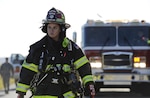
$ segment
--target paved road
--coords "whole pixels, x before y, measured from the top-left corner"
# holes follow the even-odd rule
[[[149,96],[146,97],[145,95],[145,97],[140,94],[128,93],[122,92],[124,93],[120,92],[118,93],[112,92],[108,93],[102,93],[98,94],[95,98],[150,98],[150,96],[148,97]]]
[[[123,93],[119,93],[112,92],[108,93],[102,93],[96,94],[98,95],[94,98],[150,98],[150,97],[143,97],[142,95],[138,94],[132,94],[134,93],[130,94],[125,92]],[[17,94],[15,92],[15,85],[11,85],[11,87],[9,93],[10,94],[6,94],[5,95],[4,90],[0,90],[0,98],[17,98]],[[26,96],[25,97],[25,98],[29,98],[31,94],[29,91]]]
[[[0,90],[0,98],[17,98],[17,94],[15,92],[15,85],[11,85],[10,89],[9,94],[5,94],[4,90]],[[31,94],[29,91],[26,96],[25,97],[25,98],[29,98]]]

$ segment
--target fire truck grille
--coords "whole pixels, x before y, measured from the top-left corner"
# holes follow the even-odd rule
[[[115,66],[126,66],[131,64],[130,55],[123,54],[117,55],[111,54],[107,54],[109,55],[104,55],[103,58],[103,63],[104,65]]]

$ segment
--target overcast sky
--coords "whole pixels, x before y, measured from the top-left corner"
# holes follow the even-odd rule
[[[45,19],[48,10],[54,7],[64,12],[66,18],[66,22],[70,24],[71,26],[72,27],[67,30],[67,35],[71,40],[72,38],[72,34],[75,30],[77,33],[77,38],[78,36],[77,44],[80,45],[81,41],[81,26],[85,23],[87,19],[95,19],[95,20],[99,19],[103,20],[112,19],[137,19],[141,20],[143,19],[149,22],[150,22],[150,0],[0,0],[0,46],[1,44],[0,51],[0,57],[10,56],[11,53],[20,53],[24,55],[25,56],[28,54],[29,46],[36,41],[42,38],[45,34],[41,32],[39,28],[41,25],[42,20]],[[98,16],[99,13],[101,17]]]

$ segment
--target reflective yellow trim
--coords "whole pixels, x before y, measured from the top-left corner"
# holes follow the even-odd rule
[[[38,72],[38,65],[36,65],[32,63],[30,64],[25,61],[24,62],[22,66],[23,67],[32,71],[37,72]]]
[[[23,92],[27,92],[27,90],[28,90],[30,86],[25,84],[19,83],[17,83],[17,85],[16,90],[19,91]]]
[[[65,37],[62,43],[62,45],[64,48],[67,47],[69,43],[69,39],[66,38],[68,37]]]
[[[64,72],[70,72],[71,70],[70,65],[66,64],[64,64],[62,69],[63,69]]]
[[[75,98],[75,94],[71,91],[69,91],[63,94],[64,98]]]
[[[88,62],[89,62],[87,58],[85,57],[87,56],[84,56],[82,57],[76,61],[75,62],[74,64],[76,69],[80,68],[82,66]]]
[[[82,80],[84,85],[88,82],[93,81],[93,76],[91,75],[87,75],[83,77]]]
[[[47,65],[46,70],[45,68],[45,72],[47,72],[51,69],[53,65],[49,65],[51,64]]]
[[[34,94],[33,98],[58,98],[58,96],[54,96],[46,95],[35,96]]]

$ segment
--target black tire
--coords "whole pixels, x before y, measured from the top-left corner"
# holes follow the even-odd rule
[[[17,86],[18,79],[15,79],[15,85]]]
[[[100,87],[102,87],[103,83],[104,82],[95,82],[95,92],[98,93],[100,92]]]
[[[150,96],[149,90],[150,92],[150,83],[148,82],[132,82],[131,92],[138,93],[142,95],[143,96]]]

